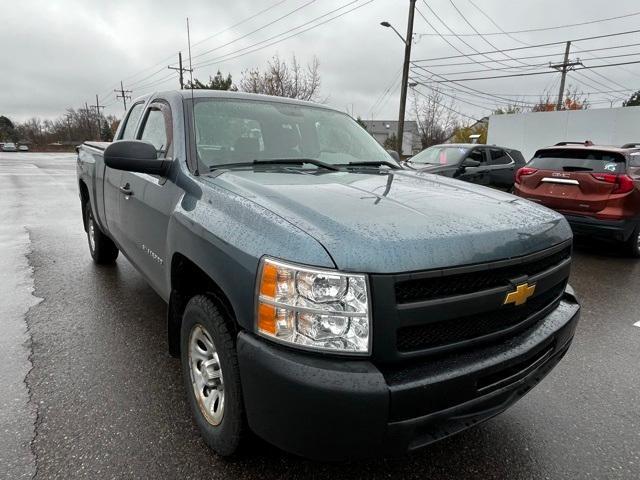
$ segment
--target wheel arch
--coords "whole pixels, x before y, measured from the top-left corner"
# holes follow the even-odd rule
[[[85,208],[88,203],[90,203],[90,196],[88,187],[84,180],[80,178],[79,183],[79,188],[81,203],[82,215],[83,225],[86,232],[87,230],[87,225],[86,210]]]
[[[179,357],[180,353],[180,331],[183,313],[190,298],[196,295],[203,294],[212,299],[221,309],[226,319],[230,331],[235,338],[240,329],[234,309],[229,298],[217,282],[194,262],[183,254],[175,252],[171,260],[170,282],[171,282],[167,323],[167,329],[169,352],[172,356]]]

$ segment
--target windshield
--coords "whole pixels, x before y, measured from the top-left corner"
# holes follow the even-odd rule
[[[468,154],[469,149],[464,147],[442,146],[433,146],[424,150],[410,159],[411,163],[447,166],[458,165],[461,161]]]
[[[582,171],[600,173],[624,173],[626,168],[625,159],[623,155],[613,152],[588,149],[573,150],[569,149],[549,149],[536,152],[534,158],[529,162],[527,166],[543,170],[574,171]]]
[[[366,162],[381,162],[396,163],[389,155],[368,133],[346,114],[317,107],[265,101],[222,99],[197,99],[195,107],[196,143],[199,162],[207,170],[223,165],[259,161],[298,159],[310,159],[333,165]]]

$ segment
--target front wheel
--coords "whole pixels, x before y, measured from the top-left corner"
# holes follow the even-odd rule
[[[88,201],[85,206],[85,210],[86,228],[89,247],[92,258],[96,264],[111,264],[115,262],[119,254],[119,250],[112,240],[103,233],[95,221],[90,204]]]
[[[627,242],[627,250],[630,256],[636,258],[640,258],[640,224],[634,231],[631,235]]]
[[[184,312],[181,328],[181,359],[184,382],[192,412],[205,442],[217,453],[222,456],[230,456],[236,452],[243,436],[244,426],[244,415],[238,362],[234,342],[225,318],[216,304],[208,296],[198,295],[189,300]]]

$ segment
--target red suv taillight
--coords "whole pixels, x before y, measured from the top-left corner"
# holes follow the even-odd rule
[[[597,180],[601,181],[615,185],[612,193],[622,194],[631,192],[634,188],[634,183],[632,178],[627,175],[606,174],[602,173],[593,173],[592,176]]]
[[[536,168],[527,167],[523,167],[519,169],[518,169],[516,173],[515,179],[515,183],[520,183],[523,176],[526,176],[531,175],[537,172]]]

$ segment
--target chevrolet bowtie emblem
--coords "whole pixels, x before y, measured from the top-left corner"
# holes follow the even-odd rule
[[[516,290],[507,294],[504,301],[504,305],[513,304],[517,306],[524,304],[533,294],[535,290],[536,286],[535,284],[531,285],[527,283],[523,283],[516,286]]]

